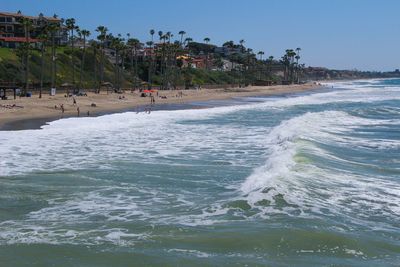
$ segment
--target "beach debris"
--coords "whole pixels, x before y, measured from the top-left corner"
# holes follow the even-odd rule
[[[98,106],[94,103],[91,103],[91,107],[96,107]]]

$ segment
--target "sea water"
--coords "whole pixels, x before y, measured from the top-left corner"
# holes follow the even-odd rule
[[[196,103],[204,109],[157,111],[150,114],[131,112],[87,118],[70,118],[52,122],[38,130],[0,131],[0,266],[400,266],[400,79],[388,79],[329,83],[325,89],[306,94],[271,97],[242,98],[220,103]]]

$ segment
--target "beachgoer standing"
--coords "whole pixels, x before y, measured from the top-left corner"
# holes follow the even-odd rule
[[[79,107],[77,107],[77,112],[79,118],[80,115],[80,111]]]

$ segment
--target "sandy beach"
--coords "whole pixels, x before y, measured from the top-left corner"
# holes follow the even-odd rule
[[[133,92],[127,90],[124,94],[108,93],[104,91],[99,94],[89,93],[85,96],[65,97],[65,94],[59,93],[53,97],[43,93],[41,100],[36,94],[29,98],[20,98],[0,101],[0,130],[21,129],[37,128],[47,122],[65,117],[77,117],[79,107],[79,116],[83,117],[88,116],[94,116],[107,113],[120,112],[128,110],[133,110],[136,108],[150,106],[151,102],[151,97],[141,97],[141,93],[137,91]],[[270,95],[275,95],[300,92],[319,88],[320,85],[309,83],[310,84],[284,86],[280,85],[274,86],[252,86],[244,88],[185,90],[182,91],[172,90],[159,91],[157,95],[153,93],[155,102],[152,107],[162,104],[181,104],[198,101],[203,101],[227,99],[235,97]],[[20,121],[24,121],[24,126],[18,125]],[[64,113],[62,111],[61,105],[63,105]],[[75,98],[76,104],[73,103]]]

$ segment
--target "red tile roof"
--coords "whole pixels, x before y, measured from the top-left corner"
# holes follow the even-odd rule
[[[26,42],[26,38],[24,37],[0,37],[0,40],[7,42]],[[27,40],[31,43],[41,42],[40,41],[39,39],[38,39],[30,38]]]

